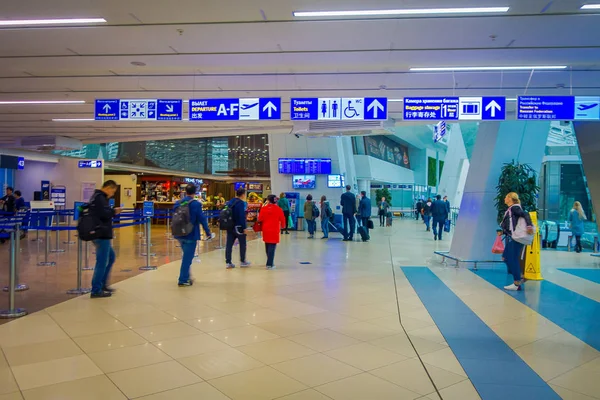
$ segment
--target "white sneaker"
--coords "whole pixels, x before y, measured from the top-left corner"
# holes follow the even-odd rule
[[[266,268],[267,270],[271,270],[276,269],[276,266],[272,265],[274,266],[266,266]]]
[[[216,236],[217,235],[213,232],[211,232],[210,236],[208,236],[203,240],[208,241],[209,241],[215,238]]]
[[[517,291],[521,290],[521,286],[519,284],[518,286],[513,283],[514,284],[509,285],[504,287],[505,290],[510,291]]]

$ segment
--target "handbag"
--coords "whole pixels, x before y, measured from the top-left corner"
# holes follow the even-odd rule
[[[294,227],[293,220],[291,216],[292,215],[288,216],[288,223],[287,225],[288,229],[294,229]]]
[[[370,218],[367,222],[367,228],[370,229],[374,229],[374,224],[372,220]]]
[[[503,240],[501,235],[498,235],[495,240],[492,249],[492,253],[495,254],[503,254],[505,248]]]
[[[450,232],[451,228],[451,221],[448,219],[446,219],[444,223],[444,231],[446,232]]]
[[[511,232],[511,236],[513,240],[519,243],[526,245],[530,245],[533,243],[535,232],[535,226],[532,235],[527,230],[527,223],[523,217],[519,217],[516,227],[513,227],[512,218],[512,214],[510,208],[506,211],[509,215],[509,224]]]
[[[262,231],[262,222],[258,221],[256,221],[253,226],[253,231],[257,233]]]

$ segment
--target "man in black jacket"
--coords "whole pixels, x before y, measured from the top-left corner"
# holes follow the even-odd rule
[[[352,241],[356,226],[356,222],[355,215],[357,212],[356,197],[351,191],[351,186],[347,184],[346,189],[346,193],[342,194],[340,204],[342,208],[343,221],[344,227],[344,241]]]
[[[446,203],[441,199],[441,195],[437,195],[435,200],[432,204],[431,208],[431,212],[433,219],[433,228],[434,240],[442,240],[442,236],[445,222],[448,218],[448,211]]]
[[[109,204],[109,198],[113,197],[118,187],[115,181],[109,180],[105,182],[100,190],[95,190],[89,202],[90,215],[94,218],[99,225],[97,232],[97,238],[93,241],[96,248],[96,261],[92,283],[91,298],[97,298],[110,297],[113,290],[108,288],[107,284],[112,267],[115,261],[115,253],[111,245],[111,241],[113,238],[113,217],[121,212],[120,208],[111,208]]]
[[[420,216],[422,220],[423,219],[424,219],[422,215],[421,215],[423,208],[423,201],[420,199],[419,198],[416,204],[416,212],[415,212],[417,222],[419,219]]]
[[[247,239],[245,231],[247,227],[246,208],[246,190],[243,188],[239,188],[236,192],[236,197],[227,203],[227,206],[231,209],[234,223],[234,225],[232,229],[227,230],[226,249],[225,253],[226,261],[226,268],[231,269],[236,268],[232,261],[232,252],[236,238],[239,244],[240,254],[240,268],[246,268],[250,267],[251,263],[247,261],[246,257],[247,245]]]

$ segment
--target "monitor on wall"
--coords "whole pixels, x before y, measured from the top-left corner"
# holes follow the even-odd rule
[[[316,187],[316,176],[314,175],[294,175],[292,179],[292,187],[295,189],[315,189]]]
[[[328,175],[328,188],[341,188],[344,186],[343,177],[342,175]]]

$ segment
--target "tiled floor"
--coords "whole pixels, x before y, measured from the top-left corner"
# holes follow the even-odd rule
[[[157,260],[161,268],[115,283],[118,292],[113,298],[93,300],[84,295],[0,326],[0,400],[15,399],[172,399],[235,400],[284,399],[288,400],[453,399],[468,400],[481,398],[453,351],[433,319],[400,267],[426,266],[454,293],[453,298],[473,311],[470,318],[483,321],[489,329],[488,335],[497,335],[541,380],[565,400],[600,399],[600,352],[468,270],[442,267],[432,254],[433,249],[447,249],[449,241],[433,242],[416,221],[401,221],[391,230],[375,230],[370,243],[310,240],[302,233],[285,237],[276,254],[277,271],[265,271],[262,242],[249,242],[249,254],[254,264],[250,269],[224,270],[222,250],[202,252],[202,262],[192,265],[197,284],[188,288],[176,287],[178,249]],[[600,300],[599,284],[558,270],[567,267],[592,268],[595,260],[590,257],[568,253],[543,254],[544,278],[596,301]],[[121,247],[118,269],[132,263],[135,248]],[[513,389],[510,381],[496,391],[501,397]],[[533,282],[526,293],[544,299]],[[61,273],[53,271],[52,286],[56,287]],[[158,243],[154,250],[160,253],[167,245]],[[39,276],[34,282],[43,282],[45,277]],[[399,312],[405,329],[399,324]]]

